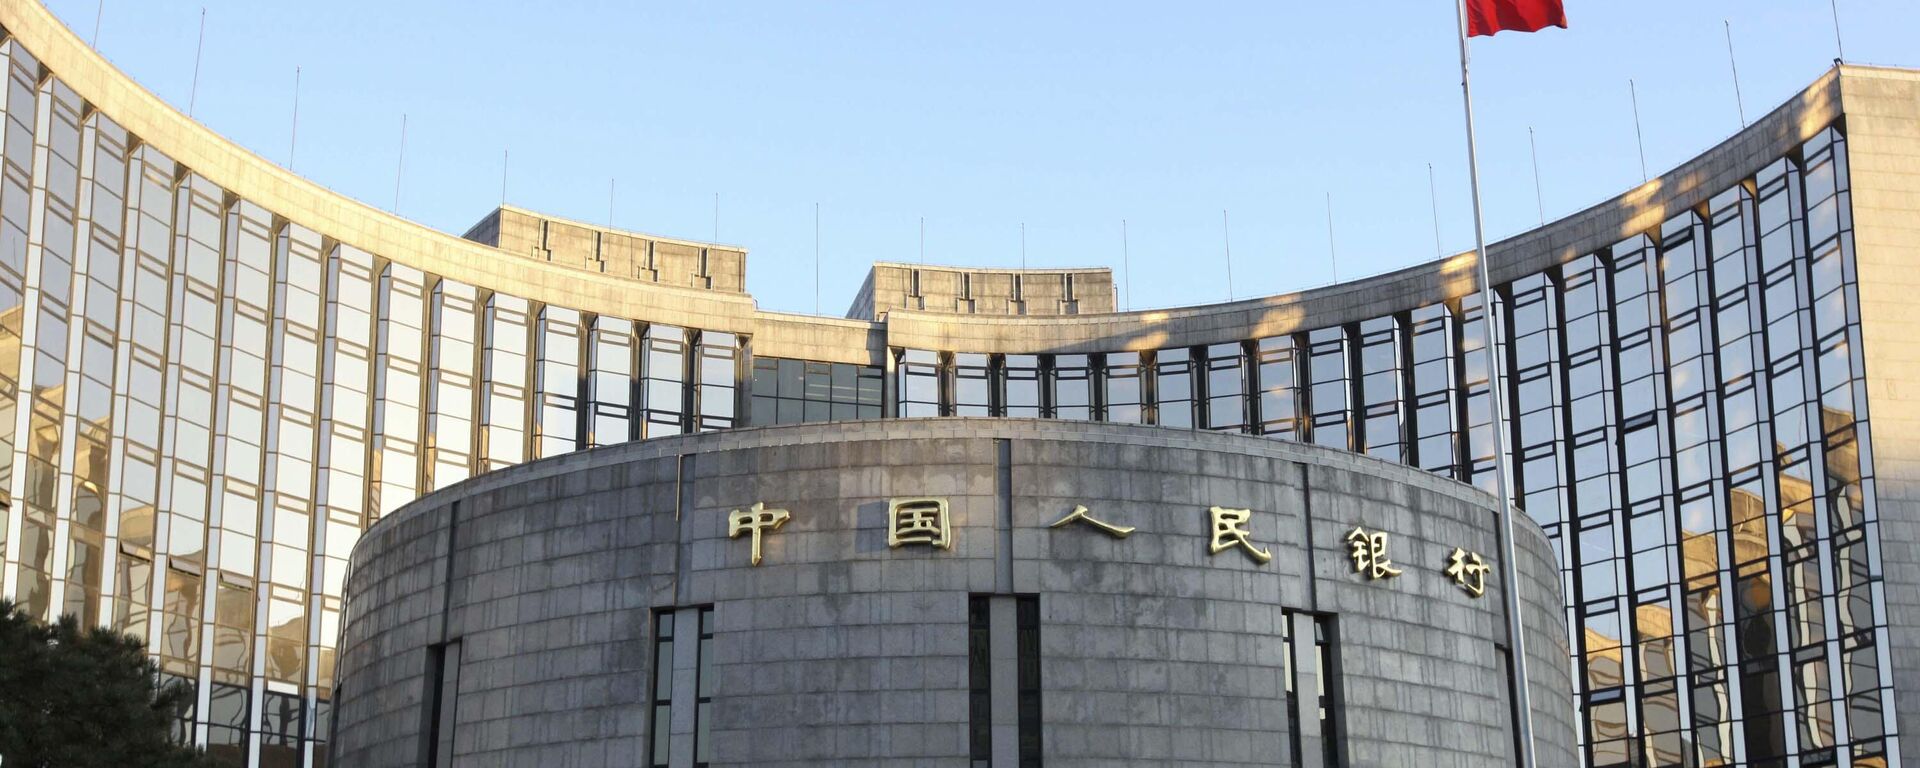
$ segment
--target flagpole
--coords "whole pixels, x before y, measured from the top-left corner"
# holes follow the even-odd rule
[[[1485,240],[1470,84],[1468,33],[1465,0],[1456,0],[1463,94],[1480,302],[1488,363],[1489,392],[1493,418],[1496,494],[1500,504],[1502,569],[1506,588],[1502,590],[1509,638],[1510,671],[1513,676],[1512,694],[1519,745],[1519,768],[1533,768],[1536,764],[1524,626],[1518,592],[1522,583],[1518,572],[1515,539],[1515,510],[1510,493],[1511,479],[1507,463],[1507,420],[1502,358],[1495,329],[1496,319]]]

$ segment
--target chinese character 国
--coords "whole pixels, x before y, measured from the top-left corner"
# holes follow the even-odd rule
[[[889,517],[888,544],[891,549],[907,545],[927,545],[938,548],[952,550],[952,544],[947,501],[943,499],[929,498],[909,498],[889,500]]]

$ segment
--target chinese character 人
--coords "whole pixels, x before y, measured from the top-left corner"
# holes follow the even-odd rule
[[[1209,509],[1212,525],[1212,540],[1210,546],[1210,554],[1217,554],[1229,548],[1240,547],[1250,558],[1259,563],[1268,563],[1272,558],[1270,553],[1253,545],[1248,525],[1251,518],[1251,509],[1232,509],[1215,506]]]
[[[1388,541],[1386,532],[1376,531],[1370,533],[1357,526],[1344,538],[1349,544],[1355,572],[1368,574],[1369,579],[1398,576],[1403,571],[1394,567],[1387,552]]]
[[[734,509],[729,516],[729,538],[737,538],[743,533],[751,533],[751,564],[757,567],[762,561],[762,533],[777,530],[789,520],[792,514],[786,509],[769,509],[761,502],[755,502],[749,509]]]
[[[1485,579],[1491,568],[1479,553],[1468,552],[1456,547],[1450,556],[1449,565],[1444,571],[1445,575],[1453,578],[1456,584],[1475,598],[1481,597],[1485,590]]]
[[[1124,539],[1137,529],[1132,526],[1120,526],[1097,519],[1091,515],[1087,507],[1077,504],[1070,513],[1049,526],[1053,528],[1059,528],[1077,521],[1083,522],[1115,538]]]
[[[889,517],[888,544],[891,549],[907,545],[927,545],[938,548],[952,550],[952,543],[947,503],[945,499],[929,498],[909,498],[889,500]]]

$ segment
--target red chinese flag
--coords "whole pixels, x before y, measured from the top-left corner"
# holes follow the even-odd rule
[[[1562,0],[1465,0],[1468,23],[1468,36],[1490,36],[1502,31],[1532,32],[1550,26],[1566,28],[1567,23]]]

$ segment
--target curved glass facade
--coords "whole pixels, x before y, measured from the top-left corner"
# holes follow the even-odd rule
[[[894,342],[835,350],[831,360],[753,353],[764,319],[706,327],[696,312],[630,317],[567,304],[533,287],[435,272],[256,201],[169,157],[167,142],[132,135],[12,39],[0,44],[0,411],[0,591],[44,618],[67,612],[144,637],[167,673],[198,683],[191,736],[233,765],[287,766],[323,764],[347,554],[363,528],[418,496],[502,466],[600,445],[728,427],[887,417],[1002,416],[1121,422],[1248,433],[1346,448],[1491,488],[1494,462],[1485,312],[1471,293],[1451,289],[1392,311],[1324,326],[1309,316],[1278,332],[1223,321],[1199,343],[1160,346],[1131,339],[1053,348],[941,348]],[[1674,214],[1604,248],[1565,255],[1496,287],[1518,502],[1550,535],[1560,559],[1582,746],[1590,766],[1881,766],[1898,764],[1892,647],[1886,578],[1868,415],[1846,131],[1837,119]]]
[[[1831,127],[1797,150],[1648,232],[1497,287],[1518,502],[1548,532],[1561,562],[1583,745],[1590,766],[1885,765],[1896,763],[1888,634],[1865,406],[1844,135]],[[1336,326],[1229,343],[1096,355],[1010,355],[899,349],[900,416],[1022,415],[1029,366],[1056,386],[1042,390],[1041,415],[1248,432],[1345,448],[1492,487],[1486,357],[1474,301],[1456,300]],[[1089,409],[1078,383],[1090,379],[1097,396]]]

